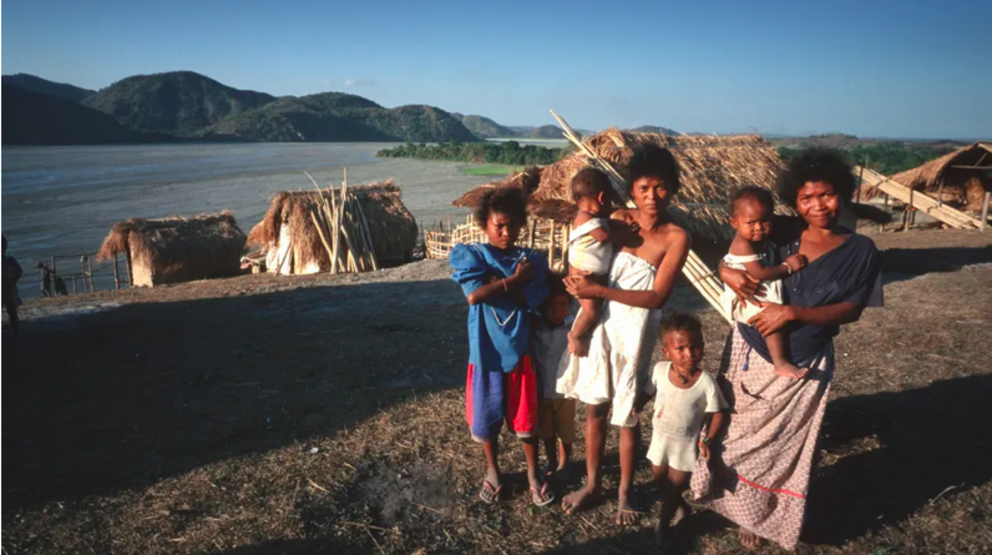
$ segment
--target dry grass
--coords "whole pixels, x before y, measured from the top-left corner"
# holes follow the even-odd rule
[[[385,182],[348,187],[348,192],[356,197],[367,219],[377,260],[389,261],[408,261],[416,244],[418,231],[415,219],[403,203],[401,197],[401,190],[390,179]],[[291,239],[295,245],[296,265],[303,268],[315,262],[322,268],[330,270],[330,258],[311,220],[310,212],[317,209],[315,202],[316,193],[312,190],[289,192],[285,191],[277,193],[263,219],[251,231],[248,237],[248,245],[270,248],[277,243],[283,226],[288,226]],[[325,189],[322,194],[329,199],[330,193]],[[339,200],[340,191],[336,191],[334,199]]]
[[[126,254],[130,248],[133,265],[151,268],[155,278],[155,283],[170,283],[217,276],[228,276],[236,274],[239,269],[239,261],[246,239],[229,210],[220,213],[190,217],[174,216],[158,219],[145,219],[135,218],[116,224],[109,233],[97,254],[97,261],[111,260],[118,255]]]
[[[577,516],[564,516],[558,508],[534,509],[524,493],[522,453],[508,437],[501,458],[511,492],[506,503],[486,507],[475,498],[483,467],[478,447],[468,439],[464,423],[465,305],[443,261],[430,260],[377,273],[276,279],[263,275],[150,290],[28,302],[22,344],[4,356],[6,386],[4,443],[3,548],[12,553],[642,553],[652,550],[651,517],[626,530],[612,524],[613,500]],[[812,479],[809,520],[798,553],[985,553],[992,549],[992,467],[985,463],[991,434],[978,414],[992,394],[988,360],[992,265],[929,275],[886,285],[886,308],[867,311],[862,321],[847,327],[837,342],[838,371],[820,445],[820,465]],[[701,512],[690,521],[685,548],[698,553],[744,553],[731,529],[710,513]],[[917,262],[955,245],[952,235],[914,233],[881,235],[878,242],[890,248],[915,249]],[[127,303],[114,311],[71,318],[31,319],[40,310],[109,300]],[[716,368],[727,327],[714,310],[703,311],[709,368]],[[960,233],[958,239],[977,261],[992,262],[989,235]],[[615,436],[611,436],[606,457],[607,488],[614,496],[618,475]],[[705,304],[691,288],[682,286],[671,301],[674,308],[697,309]],[[579,476],[584,455],[581,426],[572,475]],[[659,508],[648,490],[640,497],[649,516]],[[636,482],[645,483],[650,470],[641,465]],[[767,544],[758,553],[781,552]]]

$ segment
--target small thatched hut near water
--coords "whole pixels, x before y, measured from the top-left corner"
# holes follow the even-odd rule
[[[266,254],[266,267],[268,272],[284,275],[309,274],[330,271],[330,259],[310,215],[318,209],[315,191],[277,192],[262,221],[250,231],[247,245],[260,247]],[[414,218],[401,200],[401,191],[390,179],[383,183],[348,187],[348,193],[354,195],[359,203],[367,221],[375,254],[380,264],[406,262],[410,260],[417,241],[418,228]],[[332,193],[323,189],[321,194],[327,197]],[[335,200],[339,199],[341,191],[335,191]]]
[[[672,136],[657,134],[626,132],[613,128],[589,137],[584,141],[593,151],[606,160],[624,176],[635,149],[644,144],[655,144],[669,149],[679,163],[682,189],[670,209],[676,221],[695,235],[717,242],[732,239],[725,208],[731,192],[739,186],[752,185],[772,188],[784,164],[773,147],[757,135],[719,136]],[[570,223],[575,211],[570,192],[570,181],[578,171],[588,165],[587,157],[579,151],[545,168],[532,168],[514,176],[506,182],[493,182],[474,189],[453,202],[455,206],[471,208],[477,205],[486,189],[501,185],[521,186],[532,191],[530,198],[530,212],[538,218],[553,220],[561,224]]]
[[[906,186],[926,193],[953,206],[967,210],[981,212],[986,191],[992,191],[992,143],[976,143],[950,153],[912,169],[893,175],[893,180]],[[876,188],[863,188],[862,194],[866,199],[882,194]]]
[[[116,224],[105,239],[97,255],[97,261],[113,260],[122,253],[127,258],[131,271],[132,286],[150,286],[209,278],[236,275],[240,269],[239,259],[246,243],[246,236],[238,227],[232,213],[225,211],[220,213],[190,217],[175,216],[158,219],[145,219],[135,218]]]

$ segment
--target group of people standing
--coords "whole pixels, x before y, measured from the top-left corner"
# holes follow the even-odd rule
[[[724,298],[735,318],[718,372],[712,375],[701,370],[705,342],[698,318],[688,314],[662,314],[688,255],[692,238],[670,218],[667,208],[679,190],[679,170],[675,158],[664,148],[648,145],[634,153],[627,170],[628,194],[636,208],[611,210],[615,200],[606,175],[592,168],[580,171],[571,184],[578,211],[570,240],[570,274],[563,278],[550,273],[544,256],[515,244],[527,218],[525,193],[513,187],[489,190],[473,216],[489,242],[455,246],[449,260],[469,304],[466,415],[473,439],[482,444],[488,468],[478,496],[487,503],[497,502],[504,491],[498,461],[498,437],[504,424],[522,441],[532,502],[541,507],[557,500],[548,480],[564,472],[574,438],[576,402],[585,404],[586,483],[560,500],[566,513],[584,510],[602,494],[602,459],[609,426],[619,428],[620,474],[616,522],[629,525],[638,517],[633,488],[640,415],[653,397],[652,435],[647,455],[662,492],[662,509],[656,532],[661,545],[672,542],[671,520],[678,511],[689,512],[682,493],[690,487],[694,498],[739,525],[742,545],[754,547],[765,537],[791,549],[798,542],[817,439],[834,371],[833,339],[841,325],[858,320],[865,307],[882,305],[882,291],[876,250],[872,241],[838,225],[841,211],[854,195],[855,179],[848,164],[834,151],[811,149],[793,157],[777,183],[778,200],[796,211],[799,217],[776,217],[770,191],[750,186],[735,192],[728,208],[737,236],[718,272],[728,291]],[[548,466],[539,471],[539,439],[545,442]],[[581,306],[573,324],[569,319],[570,294]],[[650,364],[659,337],[666,360]]]

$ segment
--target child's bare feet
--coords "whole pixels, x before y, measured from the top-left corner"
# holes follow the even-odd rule
[[[793,379],[800,379],[806,376],[808,372],[808,368],[800,368],[793,364],[788,362],[780,364],[774,364],[774,371],[776,375]]]
[[[572,514],[587,509],[599,496],[600,492],[599,488],[587,486],[564,497],[562,503],[562,507],[566,514]]]
[[[742,546],[746,549],[752,551],[760,545],[761,539],[758,535],[751,531],[741,528],[739,530],[739,540]]]
[[[615,520],[617,525],[632,525],[637,522],[641,513],[635,508],[631,501],[631,495],[622,492],[619,494],[618,507]]]
[[[575,356],[582,357],[586,357],[588,354],[588,340],[583,338],[574,336],[571,332],[568,335],[568,348],[570,353]]]

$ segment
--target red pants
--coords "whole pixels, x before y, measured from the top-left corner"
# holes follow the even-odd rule
[[[512,372],[506,373],[499,371],[477,371],[471,363],[468,367],[466,393],[466,416],[473,438],[478,441],[490,441],[498,436],[505,420],[507,427],[520,438],[535,437],[537,428],[538,402],[536,375],[529,356],[525,354]]]

